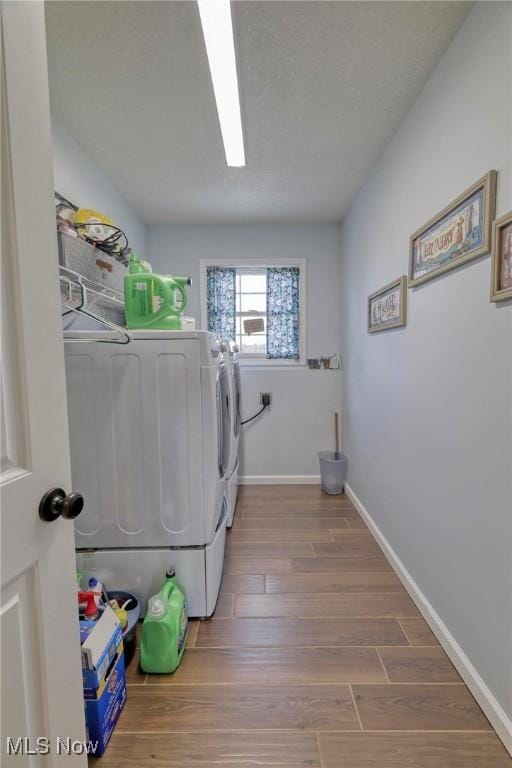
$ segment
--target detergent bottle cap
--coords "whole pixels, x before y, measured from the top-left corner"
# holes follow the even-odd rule
[[[150,598],[148,606],[149,613],[151,614],[152,618],[159,619],[165,616],[167,612],[167,608],[166,604],[162,598],[158,595],[154,595],[154,596]]]
[[[89,580],[89,585],[91,588],[95,588],[98,584],[98,580],[94,577],[91,577]]]
[[[175,569],[171,569],[173,568],[166,570],[166,578],[169,579],[175,578],[176,574]]]

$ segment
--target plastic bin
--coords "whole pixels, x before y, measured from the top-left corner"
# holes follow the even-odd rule
[[[346,456],[340,453],[333,451],[322,451],[318,453],[320,465],[321,483],[321,487],[324,492],[331,495],[341,494],[343,491],[347,473],[348,465],[348,460]]]
[[[132,601],[126,608],[128,621],[127,625],[123,632],[123,639],[125,662],[126,668],[134,656],[136,641],[136,631],[138,622],[140,617],[141,609],[140,603],[137,597],[132,593],[120,590],[109,590],[107,593],[109,599],[115,599],[121,605],[129,599]]]

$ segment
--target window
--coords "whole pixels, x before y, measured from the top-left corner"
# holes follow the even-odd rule
[[[207,328],[221,338],[232,338],[238,345],[242,360],[256,364],[300,364],[305,362],[304,338],[305,334],[305,266],[303,260],[290,263],[276,261],[263,265],[252,262],[238,264],[225,260],[214,262],[203,260],[201,264],[201,303],[202,327]]]
[[[265,269],[240,269],[235,269],[236,310],[235,339],[241,355],[257,356],[266,358],[267,352],[267,275]]]

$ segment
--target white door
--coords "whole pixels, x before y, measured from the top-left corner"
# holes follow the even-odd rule
[[[73,521],[60,517],[53,522],[42,522],[38,513],[41,497],[52,488],[70,489],[68,434],[53,200],[52,155],[43,3],[37,2],[1,2],[1,271],[2,304],[1,329],[1,409],[2,423],[0,487],[1,499],[1,668],[2,730],[1,765],[86,766],[86,757],[66,755],[72,741],[85,738],[76,598]],[[19,754],[7,756],[13,746]]]

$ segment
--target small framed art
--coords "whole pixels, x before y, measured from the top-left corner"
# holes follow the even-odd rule
[[[512,211],[503,216],[493,222],[491,254],[492,258],[491,275],[491,301],[495,302],[508,299],[512,299]]]
[[[375,292],[368,297],[368,332],[373,333],[399,327],[406,325],[407,315],[407,277],[404,275]]]

